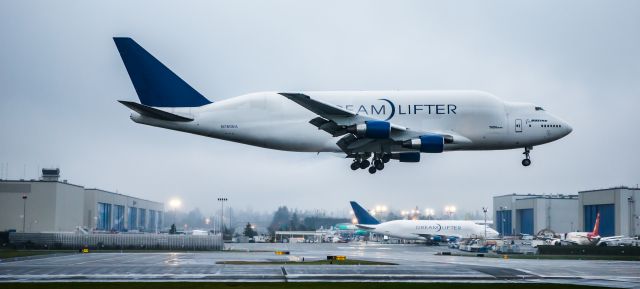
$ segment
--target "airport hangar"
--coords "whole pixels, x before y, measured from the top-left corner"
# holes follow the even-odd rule
[[[495,229],[503,235],[526,234],[534,235],[543,230],[547,229],[557,233],[562,233],[574,231],[592,231],[594,226],[597,213],[600,212],[600,236],[607,236],[621,235],[628,236],[637,236],[640,232],[640,218],[638,214],[640,210],[640,205],[637,201],[640,197],[640,188],[615,187],[613,188],[581,191],[576,195],[559,195],[510,194],[493,197],[493,214]]]
[[[87,228],[99,231],[126,231],[157,232],[163,227],[164,213],[164,204],[121,194],[98,189],[88,188],[59,180],[60,169],[42,169],[43,174],[40,180],[0,180],[0,231],[15,230],[19,232],[51,232],[74,231],[79,227]]]

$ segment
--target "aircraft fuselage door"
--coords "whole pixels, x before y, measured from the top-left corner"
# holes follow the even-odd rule
[[[522,119],[515,119],[515,132],[519,133],[522,132]]]

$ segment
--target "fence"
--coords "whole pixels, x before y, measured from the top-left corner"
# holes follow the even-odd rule
[[[600,246],[593,246],[571,245],[564,246],[544,245],[540,245],[538,248],[540,255],[598,255],[621,256],[640,256],[640,247],[632,246],[608,246],[604,247]]]
[[[87,234],[65,233],[15,233],[13,232],[9,234],[10,244],[18,248],[38,248],[61,249],[76,249],[87,247],[94,250],[98,249],[125,249],[148,250],[189,250],[200,251],[207,250],[211,251],[216,250],[222,250],[223,246],[222,238],[220,234],[212,235],[178,235],[156,234]]]

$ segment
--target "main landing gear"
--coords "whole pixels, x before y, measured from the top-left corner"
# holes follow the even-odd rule
[[[524,150],[525,159],[522,160],[522,165],[526,167],[530,165],[531,163],[530,156],[530,152],[532,149],[532,147],[525,147]]]
[[[384,169],[385,165],[384,164],[390,161],[391,155],[387,153],[375,153],[372,158],[372,161],[367,160],[371,157],[371,154],[361,154],[355,157],[354,160],[350,166],[352,170],[364,169],[368,168],[369,173],[373,174]]]

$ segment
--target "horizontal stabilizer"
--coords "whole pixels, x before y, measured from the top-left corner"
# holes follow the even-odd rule
[[[129,101],[118,101],[121,103],[136,112],[142,115],[153,118],[162,120],[171,121],[184,122],[188,122],[193,121],[193,119],[171,113],[145,105]]]

